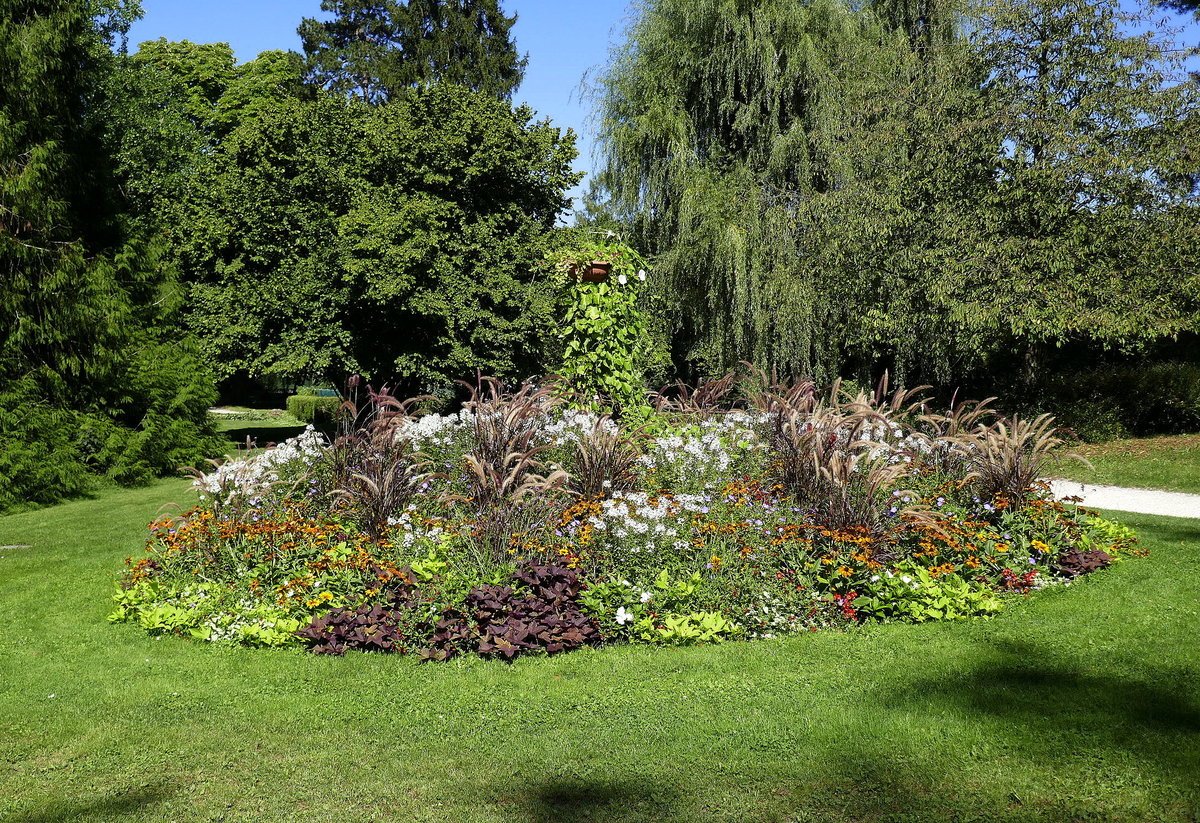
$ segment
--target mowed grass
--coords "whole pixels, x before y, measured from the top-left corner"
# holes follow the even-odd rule
[[[288,413],[277,410],[258,410],[241,407],[226,407],[245,413],[254,419],[233,419],[223,418],[217,415],[212,415],[215,429],[233,443],[244,446],[248,440],[260,446],[281,441],[300,433],[305,429],[305,424]]]
[[[1200,581],[1200,521],[1130,516],[1154,554],[1014,605],[997,619],[953,624],[901,625],[702,648],[619,647],[505,664],[471,660],[423,667],[409,658],[357,655],[337,659],[149,638],[135,627],[105,623],[113,577],[125,556],[138,552],[148,521],[165,500],[184,500],[184,483],[172,481],[0,519],[0,545],[33,544],[0,550],[0,753],[5,767],[0,819],[38,823],[61,821],[619,821],[957,821],[1194,821],[1200,818],[1200,638],[1196,592]]]
[[[1200,434],[1123,440],[1100,444],[1086,444],[1066,450],[1079,455],[1092,463],[1092,469],[1076,460],[1065,460],[1054,467],[1052,474],[1087,483],[1169,490],[1200,494]]]

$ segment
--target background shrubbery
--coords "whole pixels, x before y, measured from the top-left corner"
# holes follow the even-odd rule
[[[335,422],[338,410],[343,402],[340,397],[323,397],[312,394],[297,394],[288,397],[286,401],[286,410],[298,420],[304,423],[316,423],[327,425]]]
[[[1042,407],[1054,410],[1062,423],[1087,441],[1100,441],[1125,437],[1200,431],[1200,363],[1175,361],[1143,362],[1093,367],[1048,381],[1041,402]]]

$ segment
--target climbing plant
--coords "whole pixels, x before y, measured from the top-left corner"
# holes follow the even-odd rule
[[[663,357],[652,336],[650,319],[642,304],[648,277],[646,261],[612,231],[574,231],[565,234],[567,240],[550,257],[560,291],[563,323],[559,332],[564,356],[558,373],[583,404],[624,409],[641,404],[646,386],[645,376]]]

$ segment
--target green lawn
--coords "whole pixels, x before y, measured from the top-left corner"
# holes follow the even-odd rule
[[[1070,450],[1092,462],[1093,469],[1073,460],[1063,461],[1052,473],[1083,482],[1180,491],[1200,494],[1200,434],[1188,435],[1124,440],[1101,444],[1087,444]]]
[[[243,446],[248,439],[261,445],[281,441],[300,433],[304,430],[305,424],[285,411],[273,410],[252,409],[245,407],[224,407],[238,413],[239,420],[212,414],[216,431],[223,433],[231,441]]]
[[[145,523],[167,499],[183,499],[184,483],[171,481],[0,519],[0,545],[32,544],[0,550],[0,752],[5,768],[0,818],[31,823],[54,821],[599,821],[888,821],[895,823],[946,821],[1200,821],[1200,606],[1200,521],[1128,516],[1154,552],[1071,586],[1039,594],[993,620],[806,635],[785,640],[690,649],[616,648],[506,664],[471,661],[421,666],[408,658],[356,655],[334,660],[297,653],[225,649],[144,635],[136,627],[105,623],[112,577],[125,556],[138,551]]]

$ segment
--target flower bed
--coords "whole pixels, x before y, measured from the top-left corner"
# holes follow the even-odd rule
[[[215,642],[299,647],[337,655],[351,649],[413,653],[435,661],[466,653],[507,659],[613,642],[689,644],[760,638],[874,621],[924,621],[986,616],[1046,585],[1061,585],[1138,552],[1135,536],[1123,526],[1051,499],[1037,480],[1057,443],[1050,420],[1000,420],[979,403],[936,414],[907,394],[821,395],[811,383],[780,384],[729,403],[734,383],[725,381],[693,391],[679,390],[622,421],[572,407],[549,390],[527,386],[511,394],[485,381],[457,415],[417,415],[417,401],[402,403],[378,393],[333,444],[311,430],[275,449],[223,465],[195,480],[201,503],[183,516],[153,523],[145,555],[127,564],[111,620],[136,622],[149,631]]]

